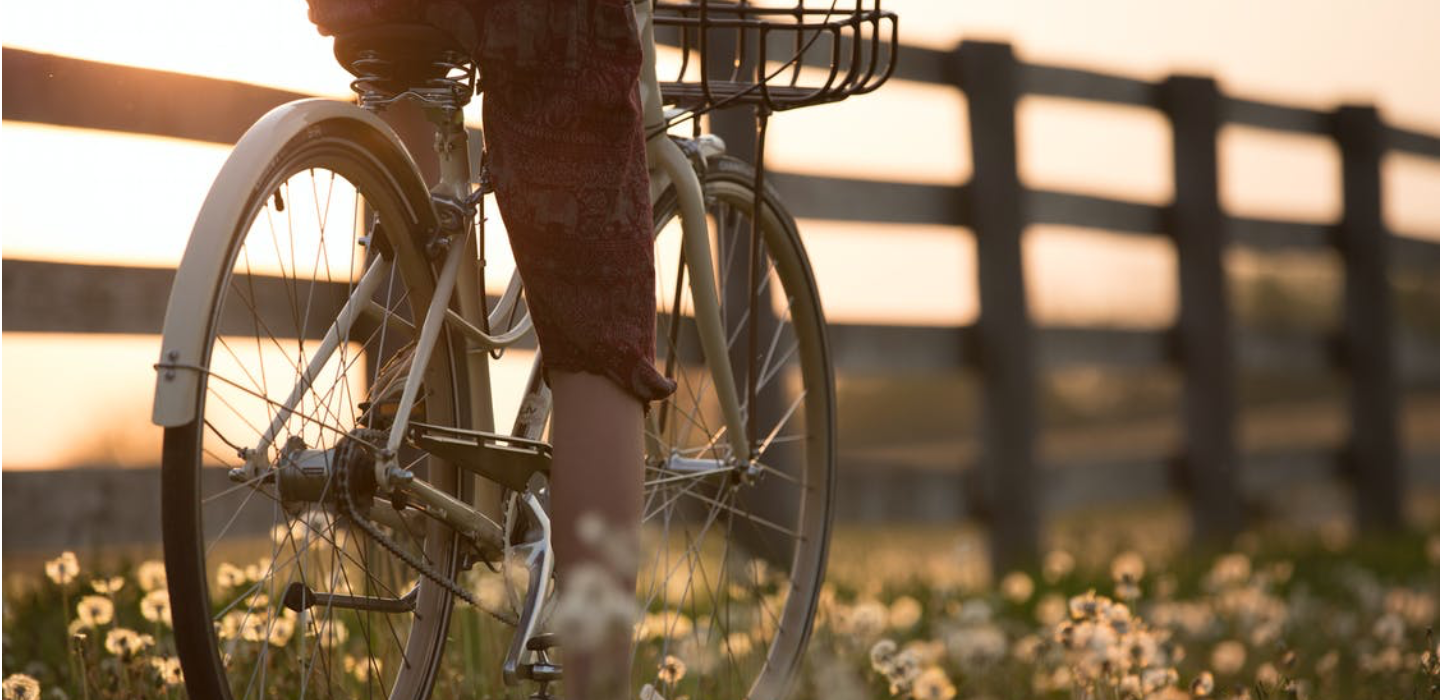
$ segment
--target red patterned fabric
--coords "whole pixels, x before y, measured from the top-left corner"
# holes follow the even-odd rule
[[[555,368],[606,375],[645,405],[673,393],[676,385],[654,369],[655,325],[653,229],[641,112],[637,89],[642,53],[629,0],[309,0],[311,19],[325,35],[337,35],[391,23],[423,24],[443,30],[459,46],[474,53],[484,84],[485,134],[500,207],[525,287],[546,370]]]
[[[655,370],[655,312],[653,230],[642,118],[637,87],[642,54],[630,6],[626,0],[490,0],[480,4],[484,131],[499,204],[525,288],[548,376],[548,369],[585,371],[607,376],[644,404],[670,395],[677,386]]]

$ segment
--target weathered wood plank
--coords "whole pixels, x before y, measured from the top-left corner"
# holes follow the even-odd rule
[[[1185,429],[1179,468],[1190,503],[1194,536],[1203,541],[1226,542],[1243,528],[1243,514],[1238,493],[1237,456],[1235,415],[1236,395],[1235,359],[1231,341],[1232,323],[1223,257],[1229,238],[1219,198],[1219,165],[1217,139],[1221,121],[1221,95],[1214,79],[1176,75],[1166,82],[1163,89],[1165,109],[1173,126],[1173,176],[1176,194],[1169,228],[1176,247],[1180,299],[1175,338],[1183,379],[1182,412]]]
[[[1165,209],[1159,206],[1072,193],[1043,190],[1030,190],[1025,193],[1026,204],[1030,223],[1075,226],[1146,235],[1156,235],[1164,231]]]
[[[233,143],[262,115],[272,108],[307,95],[277,89],[206,77],[116,65],[8,48],[3,48],[3,119],[170,137],[217,143]]]
[[[1329,136],[1332,131],[1332,114],[1310,109],[1285,106],[1249,99],[1233,97],[1224,98],[1222,115],[1226,122],[1272,130],[1284,131],[1324,136]]]
[[[1358,522],[1366,528],[1395,528],[1403,525],[1404,476],[1397,421],[1398,398],[1394,342],[1394,312],[1389,276],[1391,254],[1382,212],[1381,163],[1385,148],[1385,133],[1378,113],[1374,107],[1345,106],[1335,114],[1335,137],[1341,149],[1344,211],[1338,231],[1345,275],[1344,314],[1345,359],[1350,375],[1350,407],[1352,431],[1349,452],[1355,483]]]
[[[1396,235],[1391,237],[1390,246],[1393,252],[1393,261],[1396,268],[1406,270],[1431,274],[1440,274],[1440,241],[1405,235]]]
[[[1167,340],[1169,333],[1165,330],[1046,326],[1036,329],[1039,362],[1044,368],[1053,369],[1077,366],[1096,366],[1133,368],[1162,365],[1168,361]]]
[[[1416,131],[1393,126],[1389,126],[1386,133],[1387,145],[1390,149],[1404,151],[1411,154],[1440,159],[1440,135]]]
[[[846,324],[830,323],[828,329],[834,365],[838,371],[899,373],[949,371],[957,371],[974,363],[972,344],[966,340],[974,333],[973,327],[936,326],[924,327]]]
[[[1277,251],[1307,249],[1318,250],[1332,246],[1335,235],[1335,226],[1328,224],[1232,216],[1225,219],[1225,224],[1229,230],[1232,242],[1245,247],[1263,251]]]
[[[1020,89],[1026,94],[1104,102],[1122,105],[1145,107],[1156,107],[1159,102],[1159,87],[1152,82],[1073,68],[1032,64],[1021,66]]]
[[[966,91],[974,172],[967,194],[977,247],[978,288],[982,307],[977,328],[986,427],[982,480],[992,532],[992,560],[997,572],[1033,561],[1037,555],[1043,510],[1038,488],[1041,484],[1035,456],[1036,416],[1036,359],[1024,279],[1021,241],[1028,203],[1019,181],[1015,106],[1020,93],[1020,68],[1009,45],[966,41],[957,50],[959,86]]]
[[[765,177],[780,194],[787,207],[796,217],[888,223],[966,225],[969,219],[962,187],[890,182],[848,178],[815,176],[771,171]]]
[[[1320,334],[1285,333],[1252,329],[1237,329],[1234,339],[1236,356],[1240,366],[1248,371],[1302,375],[1314,375],[1332,371],[1335,367],[1335,354],[1336,343],[1332,337]]]

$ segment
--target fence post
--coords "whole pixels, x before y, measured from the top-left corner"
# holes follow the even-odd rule
[[[1223,256],[1229,240],[1218,192],[1217,136],[1221,122],[1221,96],[1214,79],[1174,75],[1163,84],[1163,103],[1173,128],[1174,201],[1167,224],[1178,256],[1179,310],[1175,339],[1183,376],[1183,417],[1185,434],[1180,473],[1190,503],[1194,538],[1201,541],[1221,542],[1237,533],[1242,525],[1242,502],[1238,487],[1238,465],[1235,435],[1235,362]]]
[[[1036,387],[1033,333],[1028,316],[1021,241],[1025,223],[1024,192],[1018,177],[1015,109],[1019,91],[1019,66],[1009,44],[966,41],[958,49],[956,78],[967,99],[974,173],[965,191],[977,248],[978,285],[981,310],[976,329],[985,421],[982,475],[991,529],[991,558],[996,574],[1034,559],[1039,543],[1041,508],[1035,456]]]
[[[1356,517],[1360,525],[1368,529],[1398,527],[1403,521],[1403,479],[1397,424],[1398,397],[1393,335],[1394,329],[1391,293],[1387,274],[1389,266],[1389,236],[1382,219],[1380,162],[1385,148],[1384,127],[1374,106],[1343,106],[1336,112],[1334,133],[1342,156],[1343,212],[1336,239],[1345,271],[1343,341],[1343,354],[1350,376],[1350,407],[1352,431],[1346,457],[1356,496]]]

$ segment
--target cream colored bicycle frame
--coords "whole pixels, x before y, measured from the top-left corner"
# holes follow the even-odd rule
[[[195,420],[211,309],[218,290],[212,281],[222,278],[229,263],[227,252],[234,222],[242,219],[243,194],[260,185],[254,180],[285,143],[317,122],[335,119],[358,120],[399,144],[394,132],[376,116],[353,105],[330,100],[311,99],[289,103],[270,112],[250,130],[257,138],[244,138],[232,154],[203,205],[180,267],[167,309],[152,422],[165,427],[178,427]],[[645,55],[640,86],[647,131],[657,133],[647,144],[652,202],[673,185],[677,194],[683,233],[683,247],[699,337],[714,383],[732,466],[747,465],[751,457],[721,318],[702,189],[692,161],[659,127],[664,121],[657,76],[650,0],[633,0]],[[492,336],[479,329],[497,326],[516,302],[521,287],[517,271],[491,318],[492,326],[485,326],[480,302],[484,282],[473,237],[464,237],[464,245],[452,246],[440,271],[435,300],[420,330],[417,354],[426,358],[433,349],[442,323],[465,336],[472,351],[467,354],[472,430],[495,432],[488,351],[513,345],[531,329],[528,316],[510,332]],[[417,479],[406,489],[471,535],[498,545],[500,534],[491,519]],[[472,174],[462,128],[452,148],[438,148],[442,178],[434,193],[462,200],[471,193]],[[312,376],[327,360],[357,315],[375,311],[358,290],[327,334],[304,377]],[[387,446],[392,453],[402,442],[419,382],[409,381]],[[305,386],[299,384],[253,452],[264,456]],[[548,397],[527,396],[528,408],[543,418],[549,411]],[[476,496],[480,510],[493,516],[492,503],[482,488]],[[386,468],[395,464],[377,460],[379,484],[391,483]],[[719,154],[719,140],[708,140],[706,156]],[[652,455],[661,449],[652,436],[646,440]],[[416,220],[434,219],[432,212],[418,212]],[[426,363],[416,362],[412,379],[416,379]]]

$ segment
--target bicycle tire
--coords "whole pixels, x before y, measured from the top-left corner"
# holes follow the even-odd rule
[[[678,234],[678,198],[673,186],[657,200],[657,294],[661,308],[657,332],[657,364],[680,385],[675,394],[652,408],[648,452],[640,595],[644,619],[637,632],[633,677],[637,686],[650,682],[666,697],[776,699],[784,697],[797,674],[811,631],[823,581],[833,510],[835,471],[835,389],[819,292],[794,221],[768,187],[762,202],[762,289],[760,349],[768,361],[753,373],[747,365],[749,220],[755,204],[753,170],[737,158],[717,157],[707,162],[702,179],[723,318],[741,402],[746,402],[745,383],[752,374],[761,380],[756,411],[763,469],[753,482],[721,482],[734,474],[690,479],[664,468],[664,459],[677,450],[690,458],[722,460],[729,449],[721,435],[718,406],[705,392],[710,377],[685,307],[689,284],[676,286],[680,246],[664,239]],[[671,557],[678,542],[690,561],[680,582]],[[722,543],[706,544],[705,536],[722,519],[726,524]],[[711,576],[706,548],[720,548],[720,559]],[[677,680],[675,660],[691,669]],[[678,600],[671,600],[676,585],[683,586]]]
[[[380,409],[364,412],[365,389],[375,384],[383,357],[402,346],[404,320],[422,317],[433,291],[434,276],[414,214],[432,206],[414,163],[395,141],[361,119],[331,119],[307,125],[263,163],[231,156],[216,187],[231,169],[258,168],[253,191],[212,194],[245,198],[238,220],[204,221],[209,202],[195,228],[219,226],[231,232],[205,319],[205,344],[194,421],[165,429],[162,463],[162,531],[176,644],[191,698],[345,697],[427,698],[436,680],[454,602],[451,595],[347,524],[324,499],[338,487],[330,470],[313,504],[283,505],[276,482],[231,483],[222,470],[246,466],[237,449],[254,445],[305,365],[318,329],[325,330],[360,275],[383,256],[394,264],[373,298],[396,323],[377,322],[350,332],[286,418],[262,461],[272,466],[287,441],[299,438],[328,462],[339,461],[337,445],[361,423],[378,426]],[[446,331],[427,368],[423,396],[426,421],[466,426],[468,393],[461,345]],[[296,580],[316,592],[392,597],[416,592],[413,614],[344,610],[327,603],[296,614],[281,602]],[[459,538],[441,524],[399,522],[411,530],[399,537],[442,572],[454,577],[459,568]],[[418,475],[458,496],[462,478],[455,468],[430,457],[412,464]],[[257,551],[258,562],[222,572],[222,560]],[[272,138],[253,129],[235,148],[238,154],[251,139]]]

